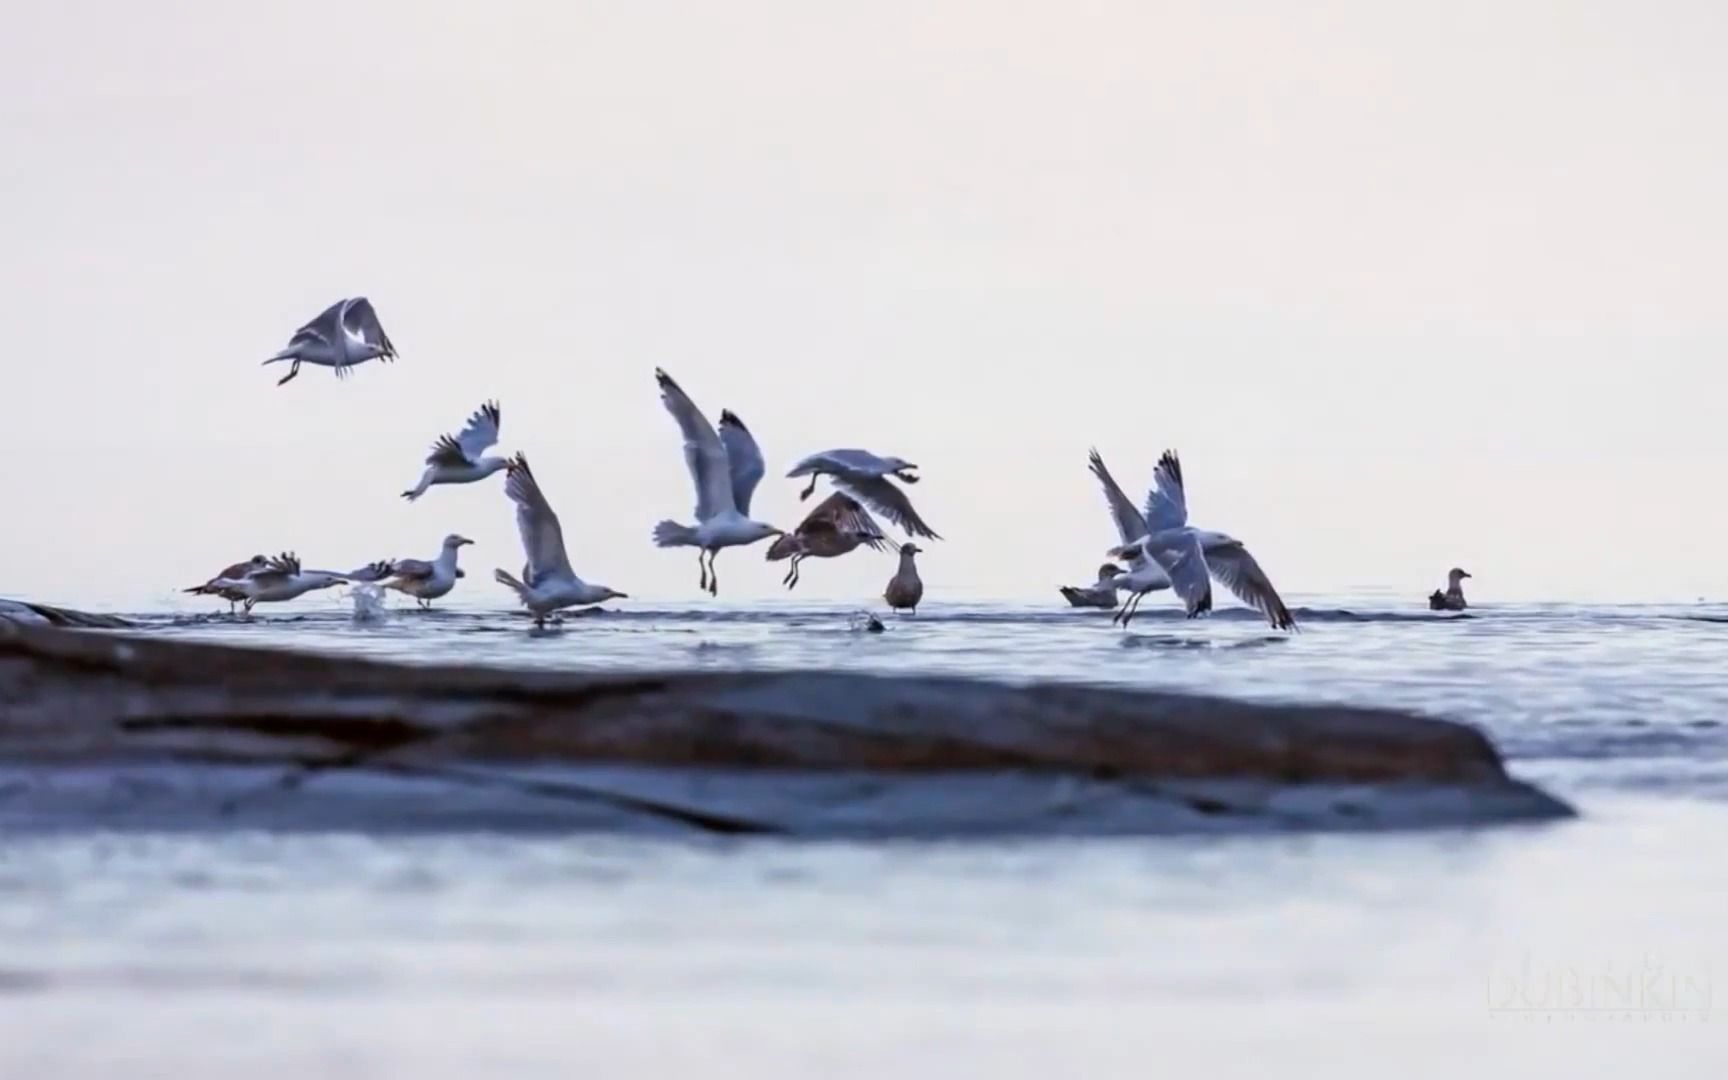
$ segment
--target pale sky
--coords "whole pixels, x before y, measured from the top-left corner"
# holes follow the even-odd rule
[[[472,4],[466,1],[13,4],[0,40],[0,267],[10,459],[0,471],[0,593],[119,607],[153,604],[251,552],[296,548],[309,564],[344,569],[381,556],[430,557],[446,531],[467,533],[465,600],[508,605],[489,570],[523,561],[500,478],[402,503],[430,442],[491,396],[504,405],[503,451],[526,450],[563,523],[577,572],[638,596],[696,601],[695,553],[650,546],[654,521],[689,518],[694,498],[651,372],[663,364],[713,417],[731,407],[752,427],[771,462],[756,515],[790,529],[801,509],[784,469],[811,450],[856,445],[919,462],[918,507],[945,537],[922,560],[933,595],[1054,598],[1053,585],[1088,580],[1115,535],[1084,462],[1093,444],[1137,497],[1165,445],[1183,453],[1194,522],[1242,537],[1287,595],[1390,588],[1420,600],[1455,562],[1474,572],[1472,598],[1668,600],[1728,594],[1718,553],[1727,539],[1728,12],[1718,3],[807,3]],[[403,356],[342,383],[316,368],[279,390],[261,361],[333,299],[369,295]],[[863,600],[880,592],[893,560],[867,553],[807,566],[799,598]],[[782,594],[760,547],[721,555],[723,601]]]

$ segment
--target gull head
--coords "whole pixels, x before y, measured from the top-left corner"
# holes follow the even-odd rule
[[[1098,570],[1098,582],[1104,582],[1109,581],[1115,577],[1127,573],[1124,569],[1112,563],[1107,562],[1101,565]]]
[[[914,544],[909,542],[901,545],[899,552],[902,556],[910,556],[922,553],[923,549],[919,548]]]
[[[474,541],[458,534],[450,534],[443,540],[443,547],[447,550],[454,550],[463,546],[472,545]]]
[[[1459,568],[1455,567],[1449,571],[1448,576],[1450,582],[1454,584],[1463,579],[1472,578],[1471,574]]]

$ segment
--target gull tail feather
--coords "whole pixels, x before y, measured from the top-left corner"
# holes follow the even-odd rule
[[[526,604],[529,594],[529,588],[515,577],[502,569],[495,569],[494,577],[497,582],[510,588],[517,593],[521,600]]]
[[[697,532],[694,528],[676,523],[670,520],[663,520],[655,526],[653,534],[654,543],[659,547],[688,546],[698,546]]]

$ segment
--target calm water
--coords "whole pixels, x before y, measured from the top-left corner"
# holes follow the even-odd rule
[[[1258,697],[1403,705],[1482,724],[1521,774],[1575,802],[1580,820],[1536,827],[1404,835],[878,844],[485,835],[19,833],[0,839],[0,1076],[283,1076],[752,1075],[1051,1075],[1061,1068],[1123,1077],[1186,1064],[1226,1075],[1265,1075],[1268,1061],[1357,1075],[1541,1074],[1728,1064],[1713,979],[1728,979],[1728,859],[1721,852],[1728,825],[1728,607],[1484,607],[1465,619],[1348,600],[1307,598],[1301,635],[1273,635],[1244,612],[1193,624],[1151,607],[1129,635],[1110,630],[1107,614],[993,605],[937,606],[868,635],[842,606],[646,609],[582,618],[540,635],[503,611],[395,612],[361,623],[330,596],[247,623],[150,615],[155,633],[251,645],[314,648],[409,660],[571,668],[837,667],[1188,688]]]

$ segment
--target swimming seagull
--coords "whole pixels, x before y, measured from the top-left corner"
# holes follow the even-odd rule
[[[713,562],[719,550],[729,546],[745,546],[772,536],[785,535],[783,530],[748,518],[753,493],[765,472],[763,457],[752,435],[736,415],[723,409],[719,433],[674,380],[661,369],[655,369],[663,403],[677,422],[683,435],[685,460],[697,493],[694,528],[666,519],[654,527],[653,540],[659,547],[690,546],[699,547],[700,587],[717,596],[717,576]]]
[[[261,554],[256,554],[250,560],[230,565],[201,585],[183,589],[185,593],[197,595],[215,595],[230,602],[230,615],[234,614],[235,606],[246,597],[231,586],[232,582],[266,566],[269,560]]]
[[[835,486],[857,498],[888,518],[910,535],[932,539],[941,539],[916,512],[905,492],[890,481],[890,476],[910,484],[920,479],[910,471],[918,466],[897,457],[881,457],[861,449],[836,449],[810,455],[795,465],[787,474],[789,478],[807,475],[811,477],[809,485],[800,494],[801,501],[813,493],[818,477],[828,475]]]
[[[264,566],[237,577],[217,579],[210,584],[218,589],[236,594],[244,599],[244,610],[249,613],[255,604],[291,601],[309,592],[345,583],[349,580],[348,575],[329,571],[304,570],[298,557],[294,553],[288,552],[267,560]]]
[[[375,358],[391,361],[398,355],[369,300],[363,297],[341,299],[295,332],[287,347],[263,362],[265,365],[285,361],[292,361],[290,370],[276,385],[282,385],[296,376],[302,363],[332,367],[339,378],[348,376],[350,367]]]
[[[450,534],[444,539],[440,553],[435,559],[428,561],[410,559],[394,561],[388,564],[388,576],[382,583],[384,588],[393,589],[413,597],[421,608],[431,609],[431,601],[448,594],[462,575],[457,565],[458,553],[461,547],[473,544],[472,540],[456,534]]]
[[[1468,607],[1461,586],[1461,580],[1472,577],[1468,572],[1456,567],[1448,572],[1448,588],[1443,592],[1437,590],[1429,596],[1430,609],[1438,611],[1462,611]]]
[[[1172,587],[1170,579],[1153,559],[1136,549],[1123,557],[1128,567],[1115,581],[1115,588],[1129,592],[1130,598],[1112,621],[1126,626],[1148,593]],[[1122,545],[1126,548],[1145,536],[1148,531],[1145,518],[1113,478],[1097,450],[1089,452],[1089,468],[1102,487]]]
[[[914,616],[923,594],[923,584],[916,567],[914,557],[923,551],[911,543],[904,543],[899,550],[899,567],[885,588],[884,599],[892,610],[909,609]]]
[[[502,413],[494,400],[485,404],[473,413],[462,430],[455,437],[445,433],[437,439],[425,461],[426,467],[414,489],[402,492],[402,497],[410,501],[418,499],[431,485],[475,482],[507,467],[508,459],[494,455],[483,455],[484,451],[498,442]]]
[[[1127,576],[1127,571],[1111,562],[1100,565],[1096,584],[1088,587],[1059,586],[1060,593],[1073,607],[1111,609],[1117,608],[1119,585],[1116,580]]]
[[[1164,572],[1192,619],[1212,609],[1210,578],[1215,577],[1244,603],[1263,613],[1274,629],[1289,630],[1297,626],[1294,618],[1258,564],[1239,541],[1225,534],[1189,527],[1181,467],[1176,452],[1166,450],[1154,471],[1155,485],[1148,495],[1143,517],[1149,528],[1148,535],[1110,551],[1112,557],[1148,556]],[[1133,616],[1122,618],[1123,626]]]
[[[799,582],[799,565],[806,557],[833,558],[849,553],[863,544],[880,551],[886,546],[886,538],[877,524],[859,503],[844,493],[835,492],[811,511],[795,530],[776,539],[766,553],[768,562],[791,558],[791,566],[782,582],[790,590]]]
[[[547,616],[562,608],[594,604],[613,598],[627,598],[627,594],[602,586],[586,583],[574,573],[567,556],[559,520],[538,485],[524,456],[519,453],[509,461],[504,493],[516,504],[517,524],[527,560],[520,581],[502,569],[495,570],[495,580],[516,592],[524,606],[534,615],[536,627],[544,627]]]

